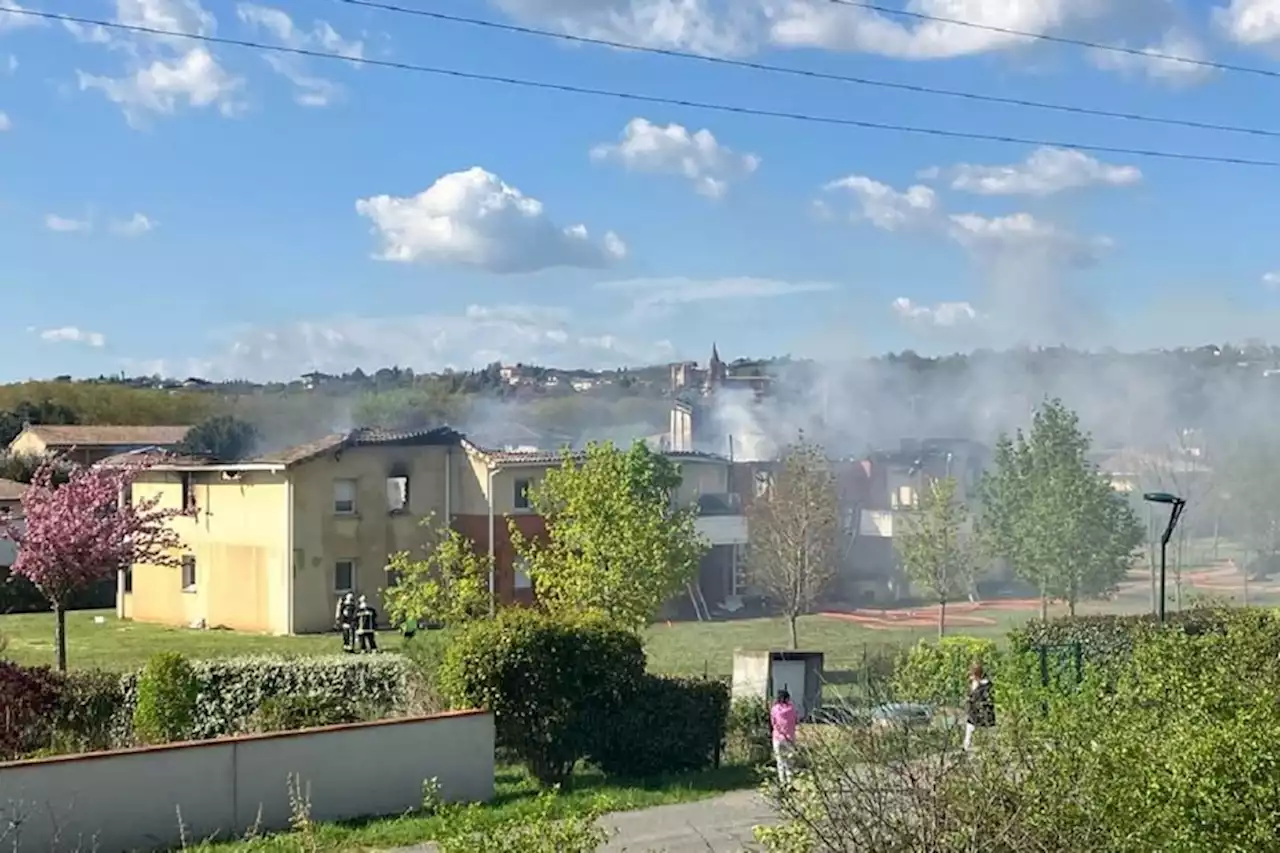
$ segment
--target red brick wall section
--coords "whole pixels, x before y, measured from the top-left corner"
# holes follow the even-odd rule
[[[546,537],[546,526],[541,516],[530,514],[520,514],[507,517],[494,516],[493,535],[498,600],[502,604],[533,604],[535,597],[532,589],[516,590],[514,568],[516,553],[509,534],[509,519],[514,521],[523,536],[534,538]],[[485,515],[455,515],[452,527],[472,541],[478,554],[487,554],[489,549],[489,517]]]

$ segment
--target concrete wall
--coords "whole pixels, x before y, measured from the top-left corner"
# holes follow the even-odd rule
[[[20,842],[11,849],[44,853],[92,849],[102,853],[175,848],[183,844],[179,813],[189,845],[214,836],[224,840],[243,836],[255,823],[264,831],[284,829],[290,824],[289,776],[296,773],[310,795],[312,820],[327,821],[401,813],[421,806],[424,780],[437,777],[444,798],[454,801],[487,801],[494,792],[494,732],[492,716],[478,711],[151,748],[0,764],[0,804],[5,820],[22,819]]]
[[[185,589],[181,567],[137,564],[132,569],[132,593],[121,592],[117,610],[139,621],[183,625],[203,619],[209,627],[288,634],[288,481],[284,473],[241,472],[235,480],[225,480],[219,472],[169,472],[154,470],[142,472],[131,489],[135,501],[158,497],[163,508],[181,508],[184,476],[189,477],[196,510],[195,517],[180,517],[169,522],[184,542],[184,553],[195,558],[196,585]]]
[[[362,446],[317,458],[292,468],[294,525],[293,529],[295,609],[293,631],[298,634],[331,630],[338,591],[335,586],[336,565],[340,561],[355,562],[355,593],[366,595],[380,612],[384,610],[381,601],[387,578],[385,569],[389,556],[400,551],[418,552],[431,538],[431,527],[424,527],[422,521],[430,516],[433,526],[447,523],[448,516],[457,513],[455,480],[445,478],[453,457],[462,455],[461,448],[440,446]],[[393,511],[388,495],[388,478],[403,473],[408,473],[408,504],[403,510]],[[356,481],[355,511],[351,513],[338,513],[334,505],[336,480]]]

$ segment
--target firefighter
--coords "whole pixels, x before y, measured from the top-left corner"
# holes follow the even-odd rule
[[[357,614],[357,610],[352,593],[349,592],[339,598],[335,613],[335,627],[339,628],[341,632],[344,652],[351,653],[355,651],[355,639],[354,632]]]
[[[355,613],[355,632],[360,652],[377,652],[376,632],[377,615],[376,610],[368,603],[366,596],[361,595]]]

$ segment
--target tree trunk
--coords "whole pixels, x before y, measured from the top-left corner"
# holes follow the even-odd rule
[[[1042,580],[1040,590],[1040,619],[1047,622],[1048,616],[1048,605],[1049,601],[1046,582]]]
[[[56,667],[59,672],[65,672],[67,668],[66,627],[65,609],[60,603],[54,602],[53,607],[55,618],[55,639]]]
[[[938,636],[940,640],[943,638],[945,630],[946,610],[947,602],[945,598],[939,599]]]
[[[1073,593],[1068,599],[1068,614],[1070,618],[1074,618],[1076,615],[1076,597]]]
[[[788,615],[788,622],[791,650],[799,650],[798,635],[798,629],[797,624],[798,620],[796,614],[792,613]]]

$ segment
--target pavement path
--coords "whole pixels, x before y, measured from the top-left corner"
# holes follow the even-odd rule
[[[753,840],[753,829],[756,825],[771,823],[777,818],[756,791],[739,791],[696,802],[661,806],[640,810],[607,814],[601,818],[601,823],[613,833],[601,853],[746,853],[758,849]],[[396,850],[388,853],[435,853],[436,847],[430,843]]]

